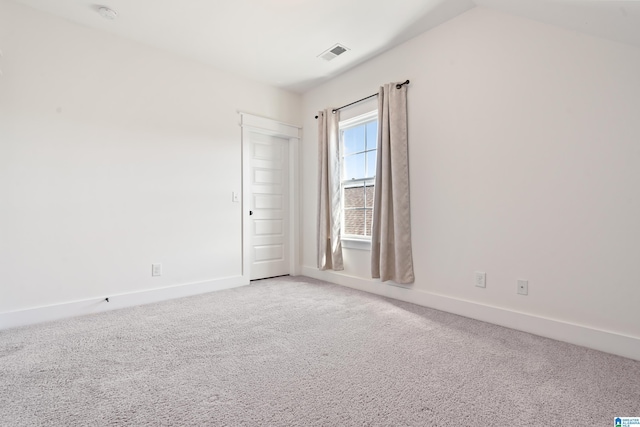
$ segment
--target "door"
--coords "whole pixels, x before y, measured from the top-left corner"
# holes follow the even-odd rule
[[[250,164],[250,198],[249,207],[250,211],[249,222],[250,244],[250,279],[253,280],[289,274],[290,263],[289,238],[289,140],[282,138],[254,132],[250,132],[249,136]]]

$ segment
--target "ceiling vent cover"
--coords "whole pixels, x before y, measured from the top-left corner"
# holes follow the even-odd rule
[[[330,48],[319,55],[318,57],[323,59],[327,61],[331,61],[332,60],[338,56],[346,52],[350,49],[340,44],[336,44]]]

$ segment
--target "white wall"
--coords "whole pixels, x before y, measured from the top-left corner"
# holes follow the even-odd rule
[[[173,54],[131,42],[3,0],[0,4],[0,67],[4,73],[0,78],[0,313],[237,276],[241,274],[241,204],[232,202],[231,191],[241,191],[241,134],[237,109],[287,122],[300,123],[301,96],[223,73]],[[163,277],[151,278],[151,262],[163,264]]]
[[[381,83],[411,79],[408,94],[413,242],[416,282],[410,290],[377,291],[427,301],[458,301],[461,313],[475,318],[474,307],[489,307],[609,332],[636,339],[640,338],[640,279],[637,272],[640,259],[640,49],[560,29],[478,7],[382,55],[304,95],[303,194],[304,271],[315,276],[377,290],[380,286],[350,279],[369,278],[369,251],[345,250],[346,271],[341,274],[316,272],[316,123],[313,117],[318,109],[340,106],[375,92]],[[474,287],[473,275],[476,270],[487,272],[487,289]],[[529,296],[516,295],[516,279],[529,279]]]

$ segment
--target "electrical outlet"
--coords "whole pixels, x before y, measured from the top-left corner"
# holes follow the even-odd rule
[[[528,295],[528,281],[526,280],[517,280],[517,293],[521,295]]]
[[[480,272],[476,271],[475,274],[475,286],[485,288],[486,286],[486,273],[484,272]]]
[[[152,276],[161,276],[162,274],[162,265],[160,264],[152,264]]]

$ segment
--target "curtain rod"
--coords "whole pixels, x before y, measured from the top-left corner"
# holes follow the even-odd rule
[[[342,109],[358,103],[371,98],[375,96],[378,96],[378,93],[375,93],[359,100],[353,102],[337,108],[333,109],[332,112],[334,114],[338,111]],[[399,89],[404,85],[408,84],[411,82],[407,79],[406,81],[402,83],[396,84],[396,88]],[[316,114],[315,119],[319,118]]]

